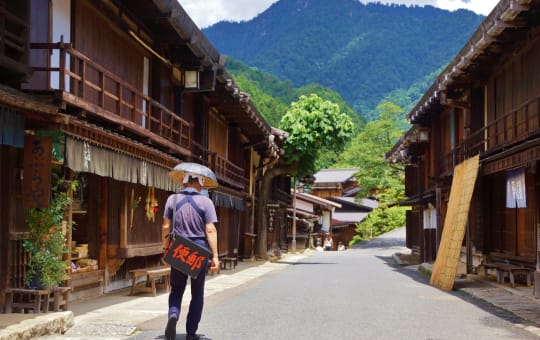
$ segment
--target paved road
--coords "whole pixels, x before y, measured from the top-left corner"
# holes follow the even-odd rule
[[[273,272],[238,287],[210,296],[207,300],[205,312],[199,329],[208,339],[221,340],[328,339],[538,339],[535,335],[524,330],[517,319],[511,315],[488,305],[468,300],[467,296],[459,292],[444,292],[428,285],[426,279],[416,270],[395,267],[390,255],[403,248],[402,230],[343,252],[316,252],[311,256],[280,271]],[[162,339],[164,319],[158,318],[139,326],[143,331],[131,339]],[[178,340],[183,340],[185,337],[182,320],[178,324]]]

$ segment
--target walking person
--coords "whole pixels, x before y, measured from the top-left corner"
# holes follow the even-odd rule
[[[218,256],[217,239],[217,231],[214,224],[217,220],[217,215],[213,202],[206,196],[199,193],[203,187],[210,187],[204,185],[208,178],[197,173],[183,171],[179,173],[183,176],[183,188],[179,193],[170,195],[164,209],[164,218],[162,228],[163,243],[165,252],[169,245],[169,234],[178,235],[188,238],[199,245],[209,249],[212,254],[211,263],[211,271],[217,272],[220,265]],[[188,276],[171,266],[171,275],[170,279],[171,289],[168,301],[168,319],[165,331],[165,340],[172,340],[176,339],[176,325],[180,315],[182,299],[187,283]],[[187,340],[201,339],[196,333],[202,314],[203,308],[205,279],[207,268],[205,262],[197,278],[190,278],[191,294],[191,299],[187,316],[186,325]],[[172,178],[178,180],[178,175],[174,176],[170,173]],[[215,174],[213,180],[216,187]],[[211,172],[208,168],[201,166],[206,169]],[[173,220],[174,225],[170,226]]]

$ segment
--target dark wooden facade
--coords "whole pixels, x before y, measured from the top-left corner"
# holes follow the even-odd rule
[[[409,116],[412,127],[386,156],[388,160],[406,163],[406,195],[410,198],[404,203],[413,207],[407,216],[407,246],[420,252],[422,261],[433,261],[444,222],[454,167],[463,161],[480,154],[480,170],[469,214],[469,225],[463,246],[469,272],[491,255],[501,256],[511,261],[534,267],[537,261],[538,182],[538,170],[540,135],[540,29],[537,18],[540,12],[540,2],[501,0],[492,12],[446,69],[440,75]],[[523,172],[526,206],[517,208],[507,202],[507,184],[513,171]],[[435,208],[429,224],[425,217],[429,206]]]
[[[9,126],[2,126],[3,141],[0,147],[1,190],[8,198],[0,203],[0,243],[9,245],[0,249],[0,310],[5,302],[5,288],[23,286],[25,255],[20,240],[26,229],[22,201],[24,148],[15,137],[7,137],[7,130],[19,133],[55,134],[54,142],[60,153],[55,160],[58,173],[81,183],[66,218],[76,223],[67,240],[88,245],[88,257],[98,261],[95,267],[72,271],[68,282],[74,289],[74,300],[124,287],[130,284],[129,269],[158,264],[161,252],[161,230],[163,207],[168,195],[179,187],[167,177],[168,170],[181,161],[193,161],[206,164],[216,173],[220,186],[209,193],[218,210],[219,252],[224,256],[244,247],[243,234],[254,232],[253,223],[256,181],[255,168],[268,162],[272,149],[269,139],[271,129],[251,103],[248,95],[240,91],[224,68],[224,60],[197,28],[178,3],[163,0],[112,1],[7,1],[0,11],[23,28],[14,38],[11,24],[0,28],[0,45],[0,71],[9,77],[2,77],[0,88],[0,112]],[[187,71],[197,71],[198,83],[194,88],[183,83]],[[157,214],[149,216],[148,204],[153,197],[157,200]],[[26,47],[15,53],[13,45]],[[252,249],[241,249],[249,254]],[[78,262],[69,256],[68,261]]]

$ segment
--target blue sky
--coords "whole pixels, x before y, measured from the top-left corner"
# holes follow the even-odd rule
[[[220,21],[236,21],[249,20],[265,10],[279,0],[178,0],[199,28],[204,28]],[[483,15],[488,15],[499,1],[497,0],[381,0],[358,0],[365,3],[370,2],[390,3],[412,5],[430,5],[451,11],[462,8],[470,10]]]

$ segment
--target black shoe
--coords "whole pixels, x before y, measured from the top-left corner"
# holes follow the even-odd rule
[[[175,314],[171,314],[173,315],[170,315],[165,329],[165,339],[168,340],[175,340],[176,338],[176,326],[178,318],[179,317]]]
[[[198,340],[202,339],[202,337],[198,335],[194,334],[190,334],[186,335],[186,340]]]

